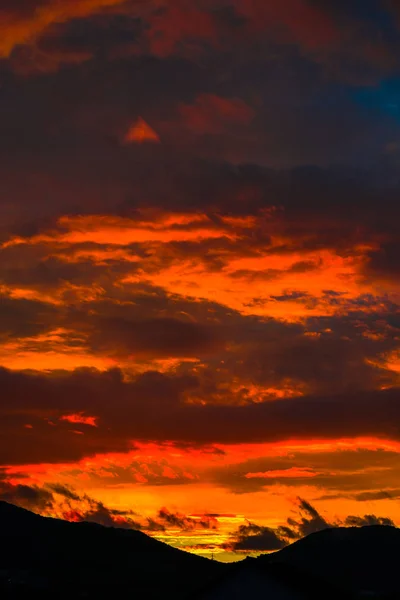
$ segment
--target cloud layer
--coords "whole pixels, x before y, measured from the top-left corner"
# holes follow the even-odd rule
[[[291,526],[298,536],[313,526],[312,505],[317,499],[328,509],[327,521],[370,518],[355,514],[365,502],[380,503],[367,511],[398,519],[392,498],[398,498],[400,332],[399,189],[400,112],[399,11],[392,2],[339,3],[330,1],[288,0],[283,7],[271,0],[77,0],[66,4],[53,0],[3,1],[0,10],[0,390],[0,465],[10,501],[18,495],[50,511],[52,485],[72,486],[86,503],[81,515],[137,521],[125,511],[133,496],[153,504],[147,527],[167,537],[172,526],[178,527],[182,536],[206,531],[191,514],[243,514],[250,520],[237,523],[236,546],[278,546],[286,540],[266,516],[275,512],[284,523],[281,505],[295,494],[303,499],[304,521]],[[107,512],[109,494],[119,489],[123,516]],[[210,544],[219,549],[226,541],[219,529]]]

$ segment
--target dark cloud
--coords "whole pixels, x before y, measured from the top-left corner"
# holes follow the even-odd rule
[[[199,384],[195,375],[169,375],[149,371],[126,382],[117,368],[104,373],[89,369],[51,376],[8,371],[3,369],[0,375],[3,402],[1,408],[3,433],[1,448],[1,463],[6,464],[75,460],[83,456],[110,451],[124,451],[130,448],[132,440],[169,440],[204,443],[221,443],[275,441],[293,438],[379,436],[398,438],[398,388],[377,391],[349,392],[334,396],[307,396],[240,405],[187,404],[184,396],[193,392]],[[47,419],[55,421],[64,414],[91,414],[99,419],[99,426],[86,428],[81,436],[72,434],[70,424],[62,421],[56,426],[50,426]],[[32,426],[29,430],[23,427],[27,422]],[[110,406],[109,398],[115,399]]]
[[[77,468],[75,472],[85,476],[86,480],[95,486],[103,486],[107,481],[115,486],[131,485],[172,486],[188,485],[198,482],[198,476],[195,468],[183,468],[176,465],[172,465],[164,458],[158,459],[147,460],[139,459],[128,460],[128,464],[121,466],[113,462],[102,465],[100,471],[96,462],[92,468]],[[182,445],[177,444],[173,446],[179,451],[185,450],[189,450]],[[202,452],[207,452],[207,449],[200,448]]]
[[[51,269],[25,270],[20,266],[12,275],[4,268],[4,281],[17,286],[34,286],[41,294],[56,293],[59,302],[52,304],[42,301],[3,297],[4,312],[3,335],[10,343],[18,342],[20,350],[31,351],[40,346],[42,352],[51,351],[54,346],[54,338],[34,337],[56,329],[59,349],[129,360],[149,360],[155,358],[202,358],[202,366],[183,365],[178,372],[191,376],[195,372],[193,397],[210,402],[236,403],[246,399],[246,390],[253,385],[260,386],[260,399],[264,398],[261,388],[272,389],[282,387],[315,394],[340,393],[396,384],[396,373],[387,366],[385,356],[396,351],[399,325],[395,319],[396,306],[389,298],[366,294],[354,298],[329,290],[324,291],[322,297],[308,297],[305,305],[334,307],[345,314],[329,317],[311,317],[300,323],[288,323],[275,319],[243,315],[220,303],[168,293],[163,288],[144,283],[120,283],[129,269],[129,262],[109,262],[99,265],[85,260],[77,264],[62,263],[60,274],[57,261]],[[301,301],[301,296],[296,291],[278,296],[279,301]],[[241,386],[235,394],[229,392],[231,375],[241,378]],[[26,256],[17,254],[14,260],[21,260]],[[102,247],[97,251],[106,253],[107,249]]]
[[[374,515],[365,515],[361,517],[359,516],[348,516],[345,520],[345,525],[351,527],[357,527],[378,525],[391,526],[395,526],[395,525],[392,519],[385,517],[378,517]]]
[[[279,302],[302,300],[309,298],[309,293],[304,291],[297,291],[293,290],[277,296],[272,295],[271,298],[272,299]]]
[[[36,512],[52,516],[56,514],[68,520],[94,522],[109,527],[141,529],[141,525],[131,517],[133,512],[110,509],[101,502],[86,495],[80,495],[73,489],[58,483],[50,483],[43,486],[18,484],[13,484],[3,480],[0,484],[0,499]]]
[[[298,498],[298,506],[300,514],[299,519],[289,518],[288,521],[288,525],[295,533],[297,537],[303,537],[315,532],[323,530],[331,526],[324,517],[320,515],[316,508],[303,498]]]
[[[312,487],[319,492],[319,499],[324,500],[346,499],[360,502],[396,498],[399,492],[393,485],[400,475],[398,456],[397,451],[360,449],[356,450],[340,450],[334,446],[334,448],[317,451],[297,450],[281,456],[255,457],[243,462],[211,469],[208,474],[211,480],[226,487],[234,493],[243,494],[264,491],[275,492],[274,487],[283,486],[289,490],[302,486]]]
[[[208,514],[193,516],[188,516],[164,507],[160,509],[155,517],[142,517],[131,510],[116,510],[85,494],[81,495],[71,488],[59,483],[47,484],[43,486],[32,485],[12,484],[6,481],[0,481],[0,499],[45,515],[57,515],[67,520],[78,522],[92,522],[108,527],[142,530],[150,534],[164,533],[171,529],[177,529],[183,532],[194,532],[198,530],[214,530],[219,527],[218,516]],[[287,523],[275,529],[249,522],[240,526],[231,535],[228,541],[219,546],[225,550],[241,553],[264,552],[276,551],[298,539],[327,528],[339,526],[352,527],[359,527],[375,525],[385,525],[396,526],[390,518],[367,514],[363,516],[348,516],[342,521],[331,522],[326,520],[313,505],[303,498],[298,498],[297,506],[298,516],[288,518]],[[207,546],[195,545],[190,549],[194,549]],[[213,544],[213,549],[217,549],[218,545]]]
[[[224,545],[225,549],[236,552],[263,551],[274,551],[280,549],[286,545],[284,541],[277,534],[273,529],[250,523],[249,524],[240,526],[234,535],[234,540]]]
[[[395,500],[400,497],[400,490],[395,488],[388,487],[387,489],[381,489],[381,486],[377,480],[372,487],[378,488],[375,490],[369,490],[356,493],[350,493],[346,492],[340,493],[332,493],[324,494],[318,498],[321,500],[333,500],[346,499],[355,500],[359,502],[374,502],[380,500]]]
[[[52,508],[54,499],[51,491],[41,487],[22,484],[18,484],[14,485],[3,481],[0,484],[0,499],[7,502],[18,505],[30,510],[39,511],[45,511]]]
[[[162,318],[151,320],[131,321],[115,318],[103,319],[99,318],[94,325],[94,330],[89,339],[89,343],[93,351],[108,355],[117,354],[128,355],[132,354],[137,358],[206,356],[224,350],[224,341],[216,328],[212,328],[191,322],[170,318]]]
[[[268,552],[278,550],[290,543],[316,532],[335,527],[358,527],[378,525],[395,526],[394,522],[389,518],[372,515],[356,516],[348,516],[342,521],[327,521],[313,505],[303,498],[298,498],[297,507],[300,516],[295,518],[291,517],[287,519],[287,524],[274,529],[250,523],[241,526],[232,534],[230,539],[223,547],[235,552]]]
[[[55,493],[59,494],[64,497],[71,500],[78,501],[80,500],[80,496],[72,489],[59,483],[50,483],[45,487]]]
[[[283,45],[297,45],[308,58],[323,64],[333,75],[335,66],[345,71],[344,57],[355,66],[368,71],[387,70],[394,66],[391,57],[394,50],[390,27],[385,26],[385,6],[372,12],[369,8],[362,10],[359,5],[351,9],[328,2],[317,4],[311,0],[291,1],[286,10],[279,10],[273,2],[234,0],[222,4],[216,0],[194,6],[190,1],[160,3],[155,1],[145,5],[137,1],[77,2],[66,11],[57,10],[57,4],[50,0],[45,2],[23,3],[17,7],[7,4],[1,9],[15,27],[14,36],[10,36],[2,49],[5,55],[15,46],[25,43],[35,46],[44,44],[52,34],[59,44],[50,43],[50,50],[58,50],[60,44],[70,50],[85,47],[97,52],[107,52],[112,55],[149,53],[164,58],[179,54],[194,59],[218,49],[234,48],[239,40],[248,53],[256,44],[265,40]],[[112,33],[105,31],[104,21],[113,23]],[[86,44],[82,43],[82,29],[85,33]],[[49,17],[44,20],[39,20],[42,13]],[[356,27],[360,19],[364,27]],[[352,37],[354,45],[349,45]]]
[[[94,260],[85,259],[72,262],[61,258],[40,256],[43,252],[43,248],[36,252],[32,249],[17,247],[6,249],[1,252],[3,266],[0,272],[0,277],[3,284],[9,286],[17,286],[26,289],[34,289],[43,293],[59,293],[68,302],[71,298],[71,290],[75,288],[94,286],[100,279],[104,286],[111,285],[119,278],[134,271],[133,266],[124,261],[118,261],[111,258],[104,264],[96,264]],[[52,307],[48,305],[46,310],[50,311]],[[101,252],[101,247],[93,250]],[[107,274],[103,271],[107,265]],[[90,253],[90,247],[86,251]]]
[[[79,503],[77,507],[64,510],[63,514],[63,518],[71,521],[80,522],[93,522],[107,527],[111,527],[140,530],[142,528],[141,524],[133,519],[128,512],[119,511],[110,509],[101,502],[84,495],[79,499]]]
[[[297,519],[289,518],[287,523],[298,538],[323,530],[330,527],[340,526],[353,527],[359,527],[375,525],[394,525],[393,521],[389,518],[385,517],[376,517],[375,515],[353,516],[346,517],[344,521],[332,522],[327,521],[318,511],[314,506],[304,499],[298,498],[298,506],[300,513],[300,518]]]
[[[18,338],[33,337],[44,333],[54,327],[57,317],[57,310],[52,306],[44,302],[22,298],[13,298],[7,295],[0,295],[0,335],[3,340]]]
[[[42,486],[32,485],[12,484],[5,481],[0,481],[0,500],[15,504],[39,513],[52,516],[57,515],[68,521],[97,523],[104,526],[109,527],[143,530],[149,533],[165,532],[169,527],[183,531],[208,530],[216,530],[219,525],[217,518],[212,515],[204,515],[193,517],[174,512],[165,507],[161,508],[155,517],[143,517],[131,510],[121,510],[113,509],[103,503],[85,494],[78,494],[75,490],[60,483],[49,483]]]
[[[155,519],[148,517],[147,520],[146,527],[145,525],[145,530],[150,533],[153,532],[165,532],[166,530],[166,526]]]
[[[370,257],[365,269],[367,277],[372,277],[378,280],[384,280],[392,281],[395,283],[398,281],[400,272],[400,244],[396,241],[386,243],[382,244],[380,248],[374,252],[370,252]]]
[[[388,490],[372,491],[361,492],[353,496],[358,501],[364,502],[365,501],[373,501],[387,499],[395,499],[400,497],[400,489],[392,489]]]
[[[238,98],[223,98],[209,94],[205,94],[198,97],[193,105],[181,105],[179,110],[185,126],[194,132],[201,135],[214,134],[219,134],[226,129],[233,127],[240,127],[240,125],[248,125],[255,116],[254,110],[242,100]]]
[[[204,515],[201,517],[196,519],[179,513],[172,512],[164,507],[159,510],[157,517],[159,520],[167,526],[178,528],[184,531],[190,531],[196,529],[216,529],[218,525],[218,522],[216,518],[208,515]]]

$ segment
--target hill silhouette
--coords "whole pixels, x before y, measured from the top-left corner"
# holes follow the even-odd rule
[[[43,600],[56,597],[61,599],[111,597],[144,597],[148,599],[163,597],[178,599],[197,597],[200,591],[212,587],[223,578],[233,577],[238,569],[263,572],[300,590],[316,589],[330,599],[333,589],[344,591],[339,597],[359,597],[360,592],[377,592],[384,598],[400,598],[400,584],[398,576],[398,558],[400,554],[400,530],[394,527],[378,525],[355,528],[334,528],[314,533],[277,552],[239,563],[228,565],[209,560],[177,549],[156,540],[139,531],[109,527],[87,522],[72,523],[48,517],[43,517],[0,500],[0,598],[39,598]],[[310,592],[302,595],[306,598],[317,597]]]
[[[74,523],[38,515],[5,502],[0,502],[0,578],[2,575],[3,597],[24,597],[23,590],[29,591],[29,598],[33,597],[36,591],[42,599],[47,590],[57,594],[53,597],[62,598],[95,597],[108,595],[114,597],[127,593],[132,597],[156,598],[161,595],[173,598],[185,597],[198,587],[199,583],[212,578],[217,569],[221,570],[224,565],[171,547],[150,537],[139,531],[112,528],[85,522]]]
[[[259,557],[258,561],[262,562],[277,563],[298,568],[305,574],[314,575],[345,590],[356,592],[373,592],[381,594],[387,594],[391,597],[400,598],[400,581],[398,573],[400,550],[400,529],[391,526],[377,525],[358,527],[342,527],[327,529],[312,534],[272,554]]]

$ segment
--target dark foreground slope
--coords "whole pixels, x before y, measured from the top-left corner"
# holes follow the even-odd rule
[[[359,528],[334,528],[314,533],[271,555],[260,557],[260,561],[276,562],[289,566],[293,566],[301,570],[304,574],[315,575],[344,589],[356,591],[371,591],[393,595],[400,599],[400,529],[388,526],[367,526]]]
[[[119,598],[127,595],[131,598],[186,597],[203,582],[214,577],[225,566],[179,550],[151,538],[139,531],[109,528],[92,523],[71,523],[61,520],[43,517],[4,502],[0,502],[0,564],[1,596],[20,597],[55,597],[59,598],[102,597]]]

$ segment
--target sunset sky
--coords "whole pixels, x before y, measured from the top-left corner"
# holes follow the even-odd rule
[[[326,525],[400,521],[400,4],[393,0],[0,0],[0,498],[46,515],[136,528],[176,546],[223,560],[238,560],[248,552],[271,551]]]

